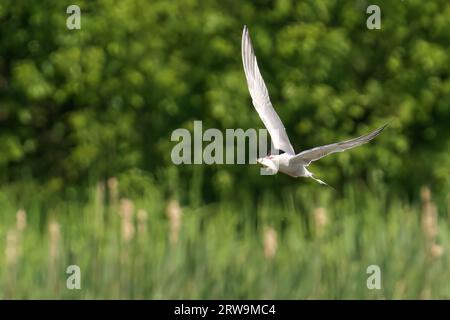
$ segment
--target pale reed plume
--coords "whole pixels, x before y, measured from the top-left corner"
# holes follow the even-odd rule
[[[437,209],[436,205],[432,202],[431,197],[431,192],[429,187],[425,186],[421,188],[422,210],[422,215],[421,219],[422,229],[425,236],[428,253],[430,257],[437,258],[443,254],[444,250],[442,246],[436,243],[436,238],[438,234],[438,216]]]
[[[23,234],[27,226],[27,218],[25,210],[21,208],[17,211],[16,216],[16,221],[17,241],[17,255],[20,256],[22,255],[22,244]]]
[[[118,187],[119,183],[117,178],[116,177],[112,177],[107,180],[107,184],[109,197],[109,205],[113,207],[115,207],[118,205],[119,195],[119,189]]]
[[[421,190],[422,206],[422,215],[421,219],[422,229],[426,238],[428,242],[433,242],[436,236],[438,231],[437,226],[437,209],[435,204],[431,200],[431,192],[428,187],[424,186]]]
[[[434,241],[438,233],[437,210],[436,205],[433,203],[428,203],[424,208],[422,212],[422,227],[424,234],[426,237],[427,241],[432,242]]]
[[[60,229],[60,225],[55,221],[50,221],[49,226],[50,246],[49,255],[50,261],[52,265],[56,263],[59,258],[59,254],[60,236],[61,238]]]
[[[430,253],[433,258],[437,258],[443,255],[444,251],[444,249],[442,245],[439,245],[435,243],[433,243],[430,248]]]
[[[431,200],[431,191],[428,186],[423,186],[421,189],[421,198],[423,203],[429,203]]]
[[[171,245],[175,245],[176,244],[178,240],[182,217],[182,211],[178,201],[173,199],[169,203],[166,209],[166,214],[169,220],[169,238]]]
[[[133,216],[134,206],[133,202],[129,199],[121,199],[120,204],[120,215],[122,219],[121,221],[122,233],[122,240],[126,243],[130,242],[133,238],[135,233],[135,230],[133,220]]]
[[[60,227],[59,223],[53,220],[49,223],[48,227],[49,237],[49,265],[47,281],[49,287],[55,295],[59,292],[59,287],[58,274],[60,266],[60,260],[61,234]]]
[[[144,237],[146,233],[147,224],[148,216],[147,211],[143,209],[139,209],[137,214],[138,226],[138,234],[140,237]]]
[[[16,214],[16,228],[18,232],[22,232],[26,229],[27,223],[27,218],[25,209],[20,208]]]
[[[314,218],[315,232],[318,237],[322,237],[325,231],[325,229],[328,223],[328,218],[326,209],[322,207],[319,207],[314,210]]]
[[[265,229],[264,234],[264,254],[265,258],[270,259],[274,258],[276,254],[278,246],[277,235],[276,231],[271,227],[269,227]]]

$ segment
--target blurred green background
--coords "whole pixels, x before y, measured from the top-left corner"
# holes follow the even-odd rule
[[[81,30],[66,29],[66,7],[72,4],[54,0],[34,2],[3,0],[0,6],[0,237],[4,252],[0,256],[0,296],[7,298],[358,298],[450,298],[449,232],[450,206],[450,57],[450,3],[446,1],[283,0],[273,1],[124,0],[76,1],[81,10]],[[203,120],[203,128],[264,128],[251,103],[242,67],[240,45],[243,25],[249,26],[259,65],[274,105],[284,123],[296,151],[361,135],[387,122],[390,126],[369,145],[327,157],[310,166],[311,171],[337,189],[325,188],[312,181],[284,176],[261,176],[257,165],[174,165],[169,157],[174,144],[169,138],[175,128],[193,129],[193,120]],[[67,290],[65,269],[71,263],[82,267],[82,290]],[[373,263],[381,267],[382,290],[368,290],[366,268]],[[366,8],[373,3],[381,7],[381,30],[368,30]]]

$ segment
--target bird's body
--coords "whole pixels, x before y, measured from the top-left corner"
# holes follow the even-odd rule
[[[300,164],[290,164],[290,160],[294,157],[286,153],[276,155],[270,155],[266,157],[257,159],[257,162],[266,167],[272,172],[275,173],[279,171],[293,177],[302,177],[307,176],[307,171],[305,167]]]
[[[281,172],[293,177],[309,177],[322,184],[327,184],[319,179],[315,178],[307,168],[311,162],[315,161],[331,153],[340,152],[356,147],[368,142],[380,134],[386,126],[385,125],[370,133],[353,139],[313,148],[296,154],[290,142],[285,129],[270,100],[267,88],[261,75],[254,52],[250,37],[248,32],[248,28],[244,26],[242,38],[242,57],[244,70],[253,104],[260,117],[270,134],[272,142],[276,149],[284,151],[284,153],[276,155],[269,155],[263,158],[260,158],[256,161],[273,173]]]
[[[307,170],[307,166],[301,163],[295,161],[295,155],[290,155],[286,153],[277,155],[270,155],[266,157],[257,159],[257,162],[264,166],[273,174],[280,172],[284,173],[290,176],[295,178],[302,177],[308,177],[312,178],[322,184],[327,184],[319,179],[314,178],[312,173]]]

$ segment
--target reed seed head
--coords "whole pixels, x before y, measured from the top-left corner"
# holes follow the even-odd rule
[[[435,243],[433,243],[430,248],[430,253],[433,258],[438,258],[442,256],[444,252],[444,248],[442,246]]]
[[[18,211],[16,214],[16,229],[20,232],[24,231],[27,225],[27,218],[25,210],[21,208]]]
[[[429,187],[427,186],[423,186],[421,189],[421,198],[423,203],[425,203],[431,201],[431,191]]]
[[[132,201],[132,200],[125,198],[120,200],[120,215],[125,219],[131,219],[133,214],[134,209],[134,205]]]
[[[325,230],[326,225],[328,224],[328,218],[327,214],[326,209],[322,207],[319,207],[314,210],[314,220],[316,233],[318,236],[322,236]]]
[[[424,234],[428,241],[433,242],[434,242],[435,239],[438,233],[438,223],[437,208],[435,204],[431,202],[429,202],[423,207],[422,216],[422,227]]]
[[[130,199],[122,199],[120,203],[120,214],[122,218],[122,237],[123,241],[127,243],[133,239],[135,233],[135,229],[133,221],[134,204],[133,203]]]
[[[268,259],[272,259],[275,255],[277,251],[278,244],[276,231],[271,227],[268,227],[264,232],[264,256]]]
[[[61,234],[60,233],[60,225],[55,221],[51,221],[49,224],[50,247],[50,259],[53,261],[57,259],[58,257],[59,243]]]
[[[172,245],[174,245],[177,243],[179,234],[179,230],[181,225],[182,215],[182,211],[180,206],[177,200],[173,199],[169,203],[166,210],[166,214],[169,219],[169,230],[170,228],[169,238]]]

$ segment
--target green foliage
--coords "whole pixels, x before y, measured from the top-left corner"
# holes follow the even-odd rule
[[[274,104],[284,122],[296,150],[345,139],[368,131],[387,122],[391,125],[372,145],[323,159],[311,169],[337,187],[344,179],[365,178],[370,168],[382,168],[389,186],[415,191],[422,182],[448,188],[450,160],[449,150],[450,88],[448,47],[450,43],[450,4],[446,1],[375,1],[382,9],[382,30],[367,30],[366,1],[300,1],[286,0],[245,3],[226,1],[159,0],[145,1],[80,1],[82,30],[67,30],[65,7],[60,1],[51,0],[29,3],[6,0],[0,4],[0,145],[0,179],[5,182],[34,177],[45,182],[58,180],[61,186],[110,176],[137,167],[154,174],[171,167],[170,151],[174,144],[170,140],[171,130],[182,127],[191,128],[193,120],[204,120],[204,128],[262,128],[262,124],[251,105],[240,60],[240,38],[243,25],[249,26],[260,65]],[[230,186],[239,182],[243,187],[261,187],[260,178],[246,166],[211,166],[206,169],[205,180],[210,196],[230,192],[213,182],[226,180]],[[180,182],[188,186],[195,168],[180,166]],[[263,184],[268,188],[299,183],[293,179],[271,180]]]

